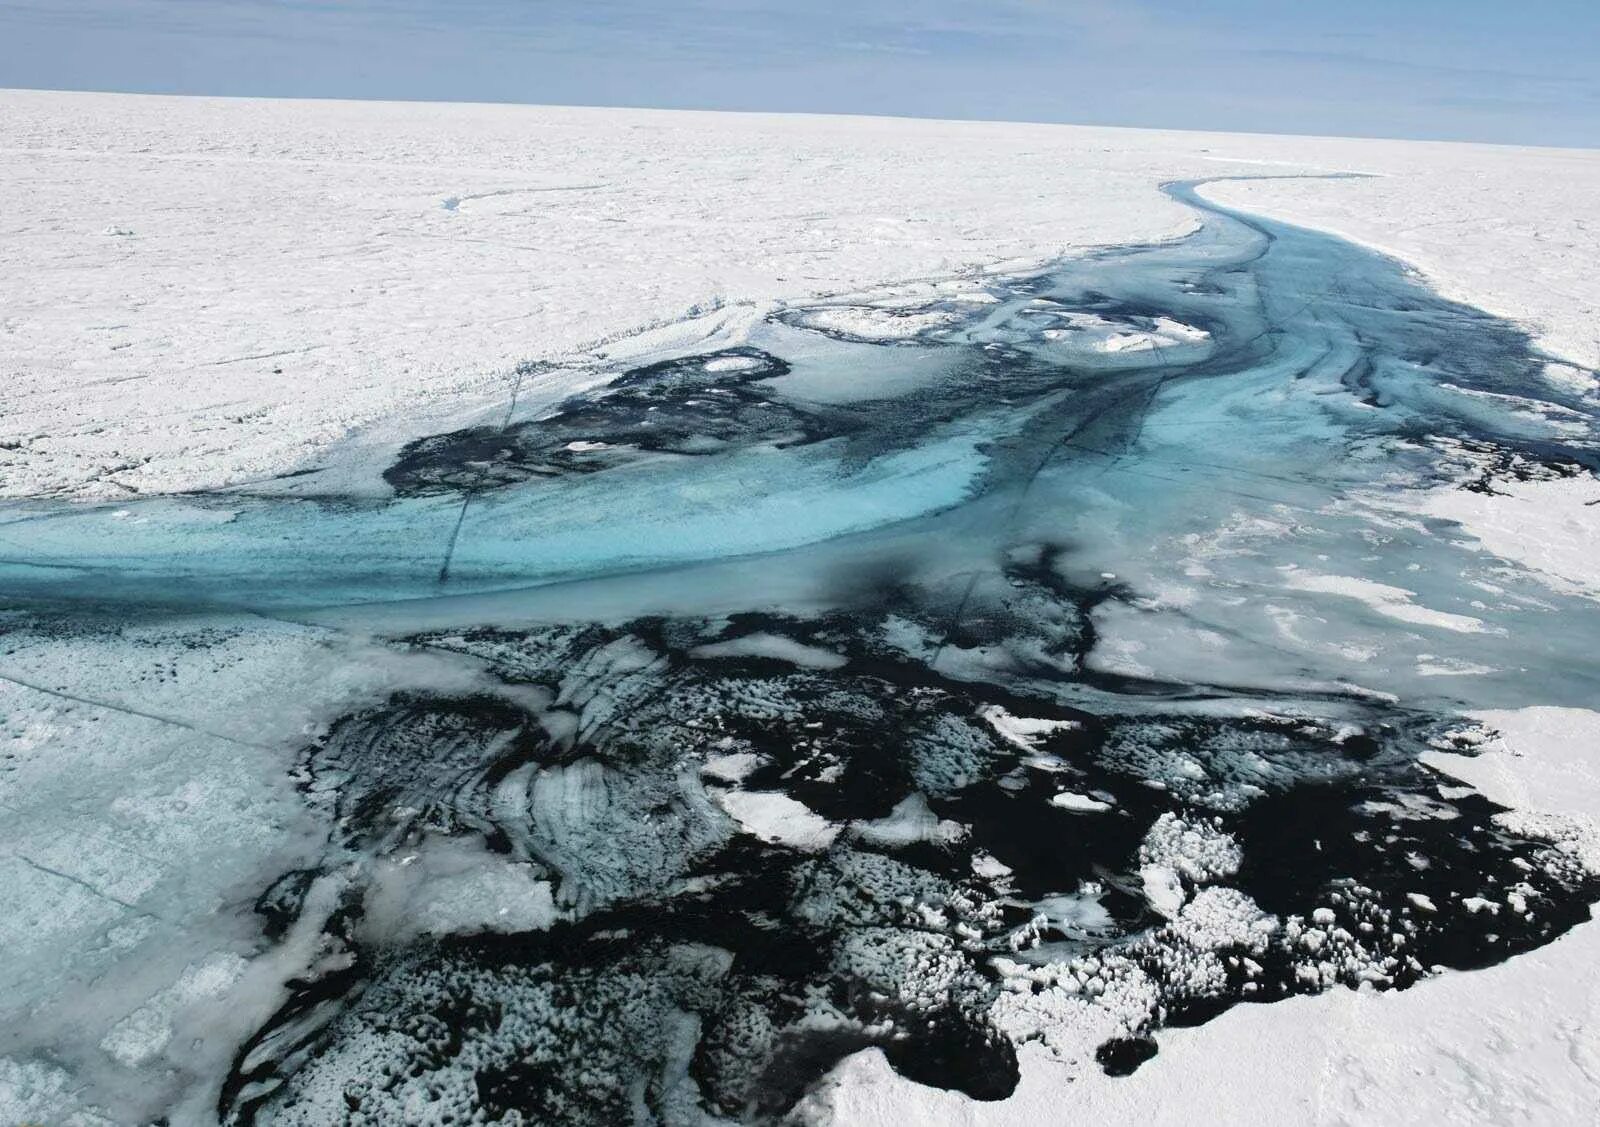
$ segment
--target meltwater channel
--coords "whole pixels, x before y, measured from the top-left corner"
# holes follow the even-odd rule
[[[1199,232],[1177,243],[1121,249],[923,299],[839,301],[779,311],[739,345],[635,367],[559,404],[411,443],[386,469],[387,499],[240,490],[103,505],[12,504],[0,520],[0,597],[38,615],[283,617],[360,631],[488,669],[503,692],[415,691],[351,709],[283,765],[326,838],[319,863],[282,873],[251,906],[263,950],[319,951],[217,1085],[217,1113],[231,1122],[393,1121],[420,1113],[547,1123],[760,1121],[786,1115],[845,1054],[876,1047],[906,1076],[990,1100],[1012,1091],[1020,1044],[1090,1037],[1098,1065],[1115,1074],[1146,1065],[1161,1025],[1201,1022],[1233,1004],[1343,987],[1403,988],[1434,972],[1512,959],[1584,920],[1600,886],[1560,845],[1506,825],[1494,804],[1428,769],[1426,751],[1474,747],[1469,709],[1593,703],[1600,688],[1600,604],[1552,589],[1405,503],[1420,490],[1595,470],[1596,408],[1543,377],[1546,361],[1516,326],[1433,294],[1399,263],[1339,239],[1221,209],[1181,183],[1167,191],[1204,215]],[[552,890],[546,925],[418,938],[373,909],[402,852],[423,870],[465,841],[530,867]]]

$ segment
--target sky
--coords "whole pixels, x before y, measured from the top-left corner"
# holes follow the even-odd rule
[[[81,0],[0,0],[0,86],[196,94],[482,101],[899,115],[1272,132],[1449,139],[1600,148],[1600,0],[771,0]]]

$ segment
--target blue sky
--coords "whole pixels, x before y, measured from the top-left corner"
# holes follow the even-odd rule
[[[858,113],[1477,140],[1600,147],[1600,0],[966,0],[439,0],[0,0],[0,86],[251,95],[467,100]]]

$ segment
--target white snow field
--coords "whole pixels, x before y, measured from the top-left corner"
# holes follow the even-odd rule
[[[555,399],[620,358],[724,345],[783,303],[1017,268],[1090,248],[1181,237],[1196,219],[1157,188],[1180,177],[1357,172],[1362,178],[1233,182],[1203,188],[1211,199],[1362,241],[1416,266],[1441,292],[1522,322],[1552,357],[1549,379],[1572,383],[1600,360],[1600,152],[951,122],[499,106],[190,99],[0,91],[0,497],[98,500],[218,487],[328,465],[348,488],[384,489],[373,469],[400,443],[504,406],[515,385],[526,402]],[[313,851],[317,835],[280,764],[337,715],[413,685],[503,691],[461,666],[324,627],[200,618],[96,634],[37,629],[0,607],[0,876],[8,903],[0,937],[0,1122],[107,1123],[79,1094],[88,1084],[127,1095],[116,1122],[170,1111],[179,1124],[214,1120],[215,1075],[280,1000],[281,967],[254,960],[229,911]],[[1592,923],[1487,971],[1446,974],[1400,993],[1336,990],[1272,1005],[1241,1005],[1199,1027],[1160,1032],[1160,1055],[1129,1078],[1106,1078],[1090,1058],[1100,1027],[1024,1049],[1022,1084],[1010,1099],[987,1105],[899,1078],[876,1049],[847,1059],[799,1111],[817,1123],[1276,1123],[1578,1123],[1600,1118],[1600,926]],[[1504,740],[1478,759],[1439,753],[1432,765],[1501,802],[1600,871],[1600,712],[1521,708],[1481,716]],[[1491,495],[1441,488],[1419,511],[1453,522],[1484,557],[1525,569],[1556,592],[1600,598],[1594,481],[1557,477]],[[551,918],[550,887],[505,861],[442,854],[390,879],[384,911],[412,916],[418,933],[503,896],[521,921]],[[718,802],[757,835],[820,841],[808,810],[759,805],[733,786],[750,765],[729,760]],[[908,839],[952,832],[923,807],[850,831]],[[828,663],[829,652],[767,636],[753,643],[798,664]],[[284,940],[282,963],[306,956],[331,902]],[[985,719],[1024,750],[1042,733],[999,707]],[[1422,611],[1389,589],[1346,592],[1402,616]],[[1092,820],[1103,801],[1063,790],[1060,804]],[[52,1058],[62,1041],[99,1046],[100,1054]]]

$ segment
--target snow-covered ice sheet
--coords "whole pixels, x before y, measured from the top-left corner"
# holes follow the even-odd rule
[[[1445,1098],[1466,1118],[1592,1118],[1595,895],[1596,594],[1588,532],[1599,415],[1559,255],[1541,261],[1548,292],[1429,259],[1430,275],[1539,333],[1441,298],[1405,268],[1356,245],[1208,204],[1243,192],[1262,211],[1349,199],[1379,228],[1352,235],[1402,252],[1466,163],[1488,168],[1450,221],[1534,205],[1564,220],[1593,155],[1020,127],[465,107],[297,105],[7,94],[8,177],[128,188],[93,202],[140,218],[47,230],[23,215],[7,340],[25,377],[8,409],[4,551],[2,863],[28,906],[10,931],[0,1110],[18,1120],[301,1122],[483,1115],[556,1122],[731,1119],[1036,1121],[1043,1108],[1108,1117],[1399,1121]],[[1294,169],[1389,171],[1379,178],[1166,185],[1176,174],[1257,172],[1262,152]],[[1218,1083],[1266,1043],[1291,1063],[1269,1083]],[[172,194],[187,186],[232,258],[197,246]],[[1532,246],[1517,229],[1493,228],[1507,262]],[[76,331],[92,311],[125,348]],[[1523,176],[1565,173],[1532,205]],[[327,338],[281,349],[286,328]]]

